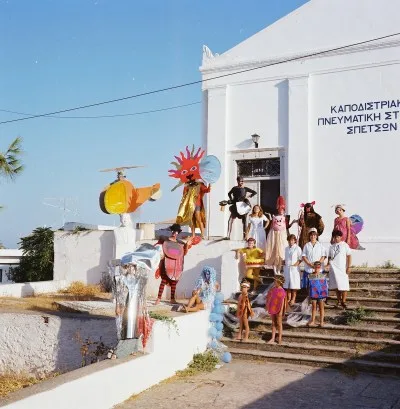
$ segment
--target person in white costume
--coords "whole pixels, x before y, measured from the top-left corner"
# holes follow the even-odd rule
[[[262,249],[265,248],[266,242],[266,233],[265,229],[264,224],[267,220],[267,218],[264,214],[262,209],[259,205],[255,205],[252,210],[252,212],[249,216],[248,221],[248,225],[246,233],[246,241],[250,237],[254,238],[256,242],[258,247]]]
[[[290,234],[288,237],[288,241],[289,245],[285,249],[284,272],[285,282],[283,286],[284,289],[287,290],[286,305],[292,306],[295,304],[297,292],[300,288],[300,274],[299,265],[302,260],[302,252],[301,248],[297,244],[297,240],[295,234]]]
[[[347,293],[350,289],[349,284],[349,278],[348,276],[351,263],[351,250],[348,244],[342,240],[343,233],[339,230],[335,230],[332,232],[333,244],[329,247],[328,257],[329,277],[329,289],[336,290],[337,298],[337,306],[341,305],[345,309],[347,308],[346,303]]]
[[[302,258],[305,264],[301,285],[301,288],[307,288],[308,290],[309,284],[308,275],[314,271],[314,263],[317,261],[321,262],[321,272],[325,271],[324,270],[324,261],[326,257],[326,250],[322,244],[318,240],[318,233],[316,228],[310,228],[309,231],[309,242],[305,244],[303,249]]]

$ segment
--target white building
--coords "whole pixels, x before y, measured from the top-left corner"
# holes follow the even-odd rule
[[[226,197],[238,174],[245,177],[246,185],[258,191],[255,199],[265,208],[274,207],[278,194],[286,197],[288,214],[297,219],[300,203],[315,200],[315,209],[324,219],[326,227],[322,240],[327,242],[333,227],[334,211],[331,206],[337,203],[346,203],[348,216],[355,213],[361,215],[365,222],[364,229],[359,235],[360,241],[367,250],[356,252],[355,262],[368,262],[371,266],[390,259],[400,265],[400,223],[397,216],[400,193],[398,186],[398,156],[400,145],[400,35],[382,38],[400,32],[400,2],[393,0],[311,0],[300,8],[221,55],[214,54],[204,46],[202,64],[204,111],[204,141],[208,154],[213,154],[220,158],[223,170],[221,177],[209,195],[211,236],[225,236],[229,212],[220,213],[218,202]],[[255,133],[260,135],[259,147],[255,148],[251,136]]]
[[[0,284],[5,283],[9,283],[10,281],[7,276],[9,269],[18,266],[20,262],[20,258],[22,257],[22,250],[16,249],[0,249]]]

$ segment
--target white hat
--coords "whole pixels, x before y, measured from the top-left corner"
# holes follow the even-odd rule
[[[313,232],[317,233],[318,235],[318,232],[316,228],[311,228],[308,230],[308,234],[312,233]]]

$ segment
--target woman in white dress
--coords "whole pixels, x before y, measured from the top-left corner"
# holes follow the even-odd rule
[[[329,279],[329,289],[336,290],[337,298],[337,306],[341,305],[345,309],[347,308],[346,303],[347,292],[350,290],[349,283],[349,278],[348,276],[351,263],[351,250],[348,244],[342,240],[343,233],[339,230],[333,230],[332,235],[333,243],[330,247],[328,255]]]
[[[289,245],[285,249],[284,272],[285,282],[283,288],[287,290],[286,305],[292,306],[295,304],[296,300],[297,291],[300,290],[300,274],[299,265],[302,260],[302,252],[301,248],[297,244],[297,240],[295,234],[290,234],[288,237],[288,241]]]
[[[246,240],[251,237],[255,239],[257,248],[265,249],[266,239],[266,234],[265,230],[264,223],[267,219],[263,212],[262,208],[258,205],[255,205],[252,210],[252,212],[249,216],[248,221],[248,225],[246,233]]]

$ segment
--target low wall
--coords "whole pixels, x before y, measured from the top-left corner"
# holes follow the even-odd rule
[[[177,370],[184,369],[191,360],[194,354],[205,350],[208,342],[208,314],[205,310],[200,312],[181,316],[176,318],[179,333],[165,323],[158,321],[154,324],[152,336],[145,355],[121,360],[108,360],[65,374],[18,392],[9,397],[9,401],[5,403],[4,407],[10,409],[55,409],[86,408],[109,409],[133,395],[143,391],[165,379],[174,375]]]
[[[82,359],[80,348],[85,341],[97,342],[101,341],[110,348],[117,344],[115,318],[86,316],[75,314],[64,314],[28,313],[0,313],[0,372],[23,372],[29,374],[41,376],[55,371],[64,372],[76,369],[81,367]]]
[[[66,288],[68,285],[66,280],[55,280],[51,281],[44,281],[34,282],[20,283],[16,283],[0,284],[0,297],[24,297],[31,296],[44,293],[53,293],[57,292],[62,289]]]

